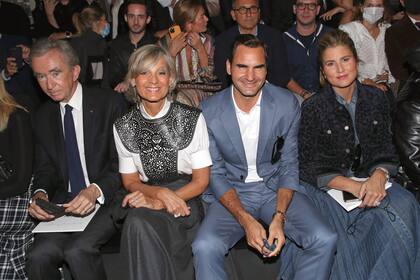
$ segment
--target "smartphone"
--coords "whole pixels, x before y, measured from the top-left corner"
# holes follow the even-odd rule
[[[179,25],[173,25],[175,26],[171,26],[168,31],[169,31],[169,35],[171,39],[173,39],[181,33],[181,29]]]
[[[21,68],[23,66],[22,49],[21,47],[13,47],[9,49],[9,52],[8,57],[12,57],[15,58],[15,62],[16,62],[18,68]]]
[[[343,195],[343,200],[346,202],[350,202],[359,200],[358,198],[351,193],[350,192],[342,191]]]
[[[36,204],[46,212],[56,218],[58,218],[66,214],[65,209],[64,207],[58,205],[48,201],[38,198],[36,200]]]

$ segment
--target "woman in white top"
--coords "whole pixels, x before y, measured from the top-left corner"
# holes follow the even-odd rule
[[[167,96],[176,85],[176,71],[172,57],[161,46],[147,45],[134,52],[130,58],[127,81],[131,86],[131,94],[138,105],[114,123],[114,136],[119,158],[119,168],[124,188],[129,192],[122,201],[122,207],[128,208],[123,228],[121,243],[121,251],[126,260],[128,274],[121,279],[194,279],[192,261],[191,242],[203,216],[203,212],[198,197],[206,188],[209,180],[209,167],[212,161],[208,149],[209,143],[205,121],[199,109],[168,100]]]
[[[384,20],[388,18],[388,8],[383,0],[363,0],[359,7],[359,11],[355,16],[356,20],[338,27],[348,33],[355,45],[359,59],[358,66],[359,74],[358,78],[361,83],[367,85],[374,86],[380,89],[384,92],[388,90],[387,86],[395,81],[390,72],[385,52],[385,31],[391,25]]]

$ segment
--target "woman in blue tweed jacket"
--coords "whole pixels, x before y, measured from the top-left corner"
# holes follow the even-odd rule
[[[321,72],[327,83],[322,90],[303,103],[299,137],[300,177],[306,188],[308,195],[329,220],[339,237],[336,257],[332,269],[330,279],[417,279],[420,274],[420,209],[418,204],[410,193],[394,182],[390,188],[385,189],[386,182],[396,173],[398,160],[392,140],[390,110],[386,96],[376,88],[362,85],[357,81],[357,55],[353,43],[345,32],[334,30],[325,34],[319,41]],[[361,206],[348,212],[326,193],[330,188],[348,192],[361,200]],[[365,178],[362,182],[353,179],[354,177]]]

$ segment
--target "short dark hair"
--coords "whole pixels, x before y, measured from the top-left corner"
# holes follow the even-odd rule
[[[150,7],[147,3],[146,0],[128,0],[126,3],[124,13],[126,15],[128,11],[128,6],[131,5],[144,5],[146,8],[146,12],[147,16],[151,16],[151,11]]]
[[[232,51],[230,57],[229,56],[229,60],[231,63],[238,47],[242,45],[249,48],[259,48],[259,47],[263,48],[266,61],[266,65],[268,61],[267,56],[267,52],[266,45],[259,38],[254,35],[250,34],[241,34],[236,37],[232,47]]]

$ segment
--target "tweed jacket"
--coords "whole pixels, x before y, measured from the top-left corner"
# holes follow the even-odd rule
[[[299,153],[300,179],[320,188],[325,188],[320,183],[323,176],[340,175],[346,176],[354,161],[356,153],[355,140],[355,134],[351,117],[346,108],[336,100],[336,96],[331,86],[327,85],[319,92],[303,103],[301,120],[298,139],[299,147]],[[395,148],[392,142],[390,108],[386,96],[378,90],[372,87],[362,85],[357,82],[358,94],[355,117],[355,125],[361,149],[361,163],[355,175],[359,177],[367,177],[379,166],[387,168],[391,175],[395,174],[398,161]]]

